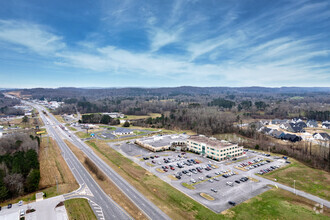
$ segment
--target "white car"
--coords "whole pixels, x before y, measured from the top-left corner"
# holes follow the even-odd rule
[[[21,199],[18,203],[19,206],[22,206],[23,205],[23,201]]]
[[[20,211],[20,215],[21,217],[25,215],[25,210],[21,209]]]
[[[196,180],[192,179],[191,178],[190,182],[195,183],[196,183]]]
[[[200,181],[201,180],[205,179],[203,177],[199,177]]]

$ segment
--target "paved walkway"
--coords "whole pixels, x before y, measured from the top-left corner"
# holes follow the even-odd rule
[[[323,205],[329,208],[330,208],[330,202],[326,200],[310,194],[299,190],[296,190],[293,188],[271,180],[260,177],[254,174],[251,174],[252,177],[256,179],[260,180],[267,183],[268,184],[276,186],[280,188],[288,191],[294,193],[296,192],[296,195],[298,195]]]

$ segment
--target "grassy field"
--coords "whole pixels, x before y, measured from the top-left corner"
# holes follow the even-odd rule
[[[58,184],[58,192],[55,192],[55,195],[60,194],[67,193],[76,189],[79,187],[74,177],[62,156],[59,148],[54,140],[48,137],[42,138],[41,146],[39,152],[40,171],[41,177],[39,184],[39,188],[42,189],[48,188],[56,185],[56,180]]]
[[[116,128],[111,126],[103,125],[99,126],[101,128],[105,128],[109,131],[116,130]]]
[[[66,123],[61,115],[54,115],[55,118],[61,123]]]
[[[80,199],[73,199],[64,201],[64,204],[68,214],[69,220],[95,220],[97,219],[88,202],[86,199],[82,199],[78,198]]]
[[[161,117],[161,114],[157,113],[151,113],[147,115],[126,115],[124,119],[123,117],[123,120],[132,120],[143,119],[147,118],[152,117],[152,118]]]
[[[99,157],[100,157],[110,166],[145,196],[173,219],[231,219],[237,215],[237,219],[249,219],[244,216],[253,216],[258,219],[263,219],[258,216],[263,216],[264,209],[270,208],[259,204],[267,203],[268,198],[272,198],[276,205],[278,205],[274,216],[268,216],[264,219],[269,219],[269,217],[276,219],[281,219],[287,213],[295,212],[295,215],[290,214],[288,219],[296,219],[297,211],[301,211],[306,219],[322,219],[324,216],[314,214],[312,211],[313,206],[307,208],[304,199],[298,199],[294,200],[287,196],[285,191],[278,190],[274,190],[277,197],[274,196],[272,191],[260,195],[257,200],[251,200],[247,203],[244,203],[230,210],[232,211],[223,214],[217,214],[211,211],[199,203],[179,191],[130,160],[108,146],[105,142],[98,140],[93,140],[87,142]],[[254,207],[253,210],[251,213],[251,207]],[[259,209],[263,213],[259,214]],[[309,203],[313,204],[313,202],[308,201]],[[303,201],[303,203],[298,202]],[[267,204],[272,204],[271,202]]]
[[[223,212],[224,216],[231,219],[300,219],[304,220],[311,219],[329,219],[330,216],[329,209],[325,208],[323,210],[323,214],[316,214],[313,209],[316,203],[299,196],[295,196],[293,193],[280,189],[272,189],[245,202],[229,210]]]
[[[276,178],[279,183],[282,183],[288,186],[293,187],[294,180],[296,180],[295,184],[297,189],[301,190],[325,199],[329,201],[330,199],[330,175],[328,172],[316,169],[311,168],[293,159],[289,159],[292,163],[289,165],[262,176],[264,177],[273,180]]]
[[[93,132],[89,132],[88,134],[85,132],[80,131],[75,133],[79,138],[83,138],[81,139],[92,137],[89,135]]]
[[[68,129],[72,131],[77,131],[77,129],[73,127],[68,126]]]
[[[82,164],[84,165],[87,171],[91,174],[93,178],[97,183],[104,191],[107,194],[121,207],[131,216],[135,219],[141,220],[143,219],[144,220],[148,218],[136,207],[134,203],[132,203],[130,199],[128,199],[124,193],[108,178],[107,177],[103,180],[101,180],[91,171],[88,168],[84,162],[86,157],[84,153],[69,142],[65,141],[66,143],[74,153]],[[101,172],[103,171],[99,171],[104,175],[102,176],[106,176]]]
[[[133,129],[137,129],[151,131],[156,131],[160,133],[161,134],[170,134],[183,133],[187,133],[189,135],[196,135],[196,133],[190,130],[169,130],[161,128],[149,128],[137,126],[130,126],[129,128]]]

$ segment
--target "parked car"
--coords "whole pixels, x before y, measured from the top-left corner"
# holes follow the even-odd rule
[[[25,215],[25,211],[26,210],[22,209],[20,211],[20,217],[24,216]]]
[[[217,190],[212,188],[211,187],[211,191],[215,192],[216,194],[217,192]]]
[[[12,206],[12,204],[8,204],[7,208],[10,209]]]
[[[228,201],[228,205],[229,204],[233,206],[237,205],[236,204],[236,203],[232,201]]]

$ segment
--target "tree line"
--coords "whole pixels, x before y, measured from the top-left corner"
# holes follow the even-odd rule
[[[29,136],[28,134],[17,134],[13,135],[6,136],[0,139],[1,152],[0,155],[0,201],[2,201],[26,194],[38,190],[40,176],[38,154],[39,147],[37,138],[33,136]]]
[[[120,124],[120,120],[118,119],[114,119],[109,116],[110,115],[100,114],[85,114],[83,115],[82,116],[82,120],[79,122],[84,123],[99,123],[103,124],[116,125]]]

